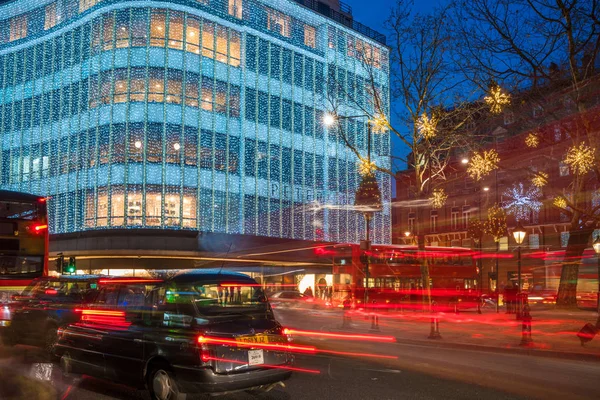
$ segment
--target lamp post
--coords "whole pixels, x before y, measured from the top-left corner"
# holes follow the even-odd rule
[[[598,298],[597,299],[597,306],[598,318],[600,321],[600,235],[594,242],[593,244],[593,248],[597,256],[598,283],[597,294]]]
[[[523,306],[521,298],[521,245],[523,243],[526,233],[526,232],[520,221],[517,226],[513,231],[513,236],[517,244],[518,258],[518,273],[517,271],[518,287],[517,295],[518,301],[518,309],[516,315],[516,319],[521,319]]]
[[[366,237],[361,243],[360,249],[365,252],[369,251],[371,247],[370,232],[370,222],[373,216],[374,212],[382,210],[381,195],[374,171],[370,169],[373,165],[371,161],[371,147],[372,125],[376,123],[381,130],[381,125],[385,125],[388,121],[374,120],[369,120],[367,124],[367,166],[370,170],[362,171],[363,175],[356,194],[355,205],[362,213],[365,219]],[[333,127],[340,119],[353,119],[357,118],[368,117],[368,115],[346,116],[340,116],[328,113],[323,116],[323,124],[327,127]],[[365,276],[364,306],[366,310],[369,299],[368,293],[369,285],[369,258],[367,254],[364,260],[365,268],[364,272]]]

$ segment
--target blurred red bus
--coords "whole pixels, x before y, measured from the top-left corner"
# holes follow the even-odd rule
[[[577,285],[577,304],[580,309],[596,309],[598,300],[598,275],[599,269],[598,258],[593,249],[589,248],[584,250],[579,265]],[[546,289],[552,291],[556,294],[559,286],[561,273],[565,255],[565,250],[551,251],[540,253],[536,257],[543,257],[545,262],[544,271]]]
[[[376,245],[368,252],[361,251],[358,245],[345,245],[336,249],[333,268],[334,282],[334,304],[339,304],[351,294],[357,307],[362,307],[366,280],[365,275],[365,255],[369,256],[369,301],[371,307],[382,308],[404,308],[409,307],[420,308],[426,305],[427,295],[422,277],[421,266],[425,260],[429,267],[431,298],[437,310],[454,310],[477,307],[480,301],[479,272],[473,255],[477,253],[470,249],[453,247],[426,247],[424,251],[419,251],[417,246],[405,245]]]
[[[19,293],[35,278],[48,274],[48,225],[46,203],[46,198],[24,193],[0,190],[0,303],[9,302],[11,295]]]

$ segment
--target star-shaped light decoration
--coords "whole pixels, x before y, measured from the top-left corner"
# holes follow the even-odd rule
[[[565,198],[561,196],[559,196],[554,199],[553,204],[558,208],[566,209],[567,207],[567,202]]]
[[[470,177],[478,181],[488,174],[492,171],[498,168],[498,164],[500,160],[498,153],[493,149],[492,150],[486,151],[480,154],[478,153],[474,155],[471,159],[467,168],[467,172]]]
[[[573,173],[577,175],[583,175],[590,171],[593,168],[595,160],[595,149],[588,146],[583,142],[578,145],[576,145],[570,148],[569,149],[564,160],[566,164],[568,164]]]
[[[388,121],[386,117],[381,113],[377,113],[373,118],[368,121],[372,128],[373,133],[384,133],[388,130],[390,126]]]
[[[373,162],[367,159],[365,159],[360,162],[358,166],[358,170],[361,175],[364,176],[371,174],[373,174],[376,169],[376,164]]]
[[[438,122],[436,116],[428,117],[426,113],[423,113],[419,118],[417,122],[417,129],[420,135],[425,139],[430,139],[436,136],[437,130],[437,124]]]
[[[532,184],[537,187],[540,188],[544,187],[548,182],[548,174],[544,172],[536,172],[535,176],[531,179]]]
[[[490,110],[493,114],[497,114],[501,113],[503,109],[506,105],[510,104],[510,95],[503,93],[499,85],[493,85],[490,89],[489,95],[484,97],[485,102],[490,106]]]
[[[507,200],[503,201],[502,206],[508,214],[514,215],[517,221],[527,219],[531,211],[538,213],[542,206],[542,202],[540,200],[542,194],[540,189],[536,186],[532,186],[526,189],[522,183],[519,183],[512,186],[512,187],[505,191],[503,195]]]
[[[434,189],[432,195],[429,199],[430,204],[432,208],[437,209],[442,208],[444,205],[448,197],[443,188],[438,188],[440,189]]]
[[[539,144],[540,140],[539,140],[538,136],[532,133],[529,133],[526,138],[525,141],[526,145],[531,148],[536,148]]]

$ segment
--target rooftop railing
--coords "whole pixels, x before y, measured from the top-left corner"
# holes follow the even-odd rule
[[[378,42],[386,46],[386,36],[374,30],[369,27],[354,20],[352,14],[352,8],[343,2],[340,2],[340,11],[333,9],[328,5],[318,0],[294,0],[295,2],[319,13],[320,14],[325,16]]]

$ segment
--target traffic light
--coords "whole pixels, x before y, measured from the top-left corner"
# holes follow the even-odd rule
[[[61,255],[60,256],[56,258],[56,271],[61,274],[63,274],[64,262],[64,257],[65,256]]]
[[[69,257],[69,261],[65,269],[65,272],[70,274],[74,274],[76,271],[76,261],[75,257]]]

